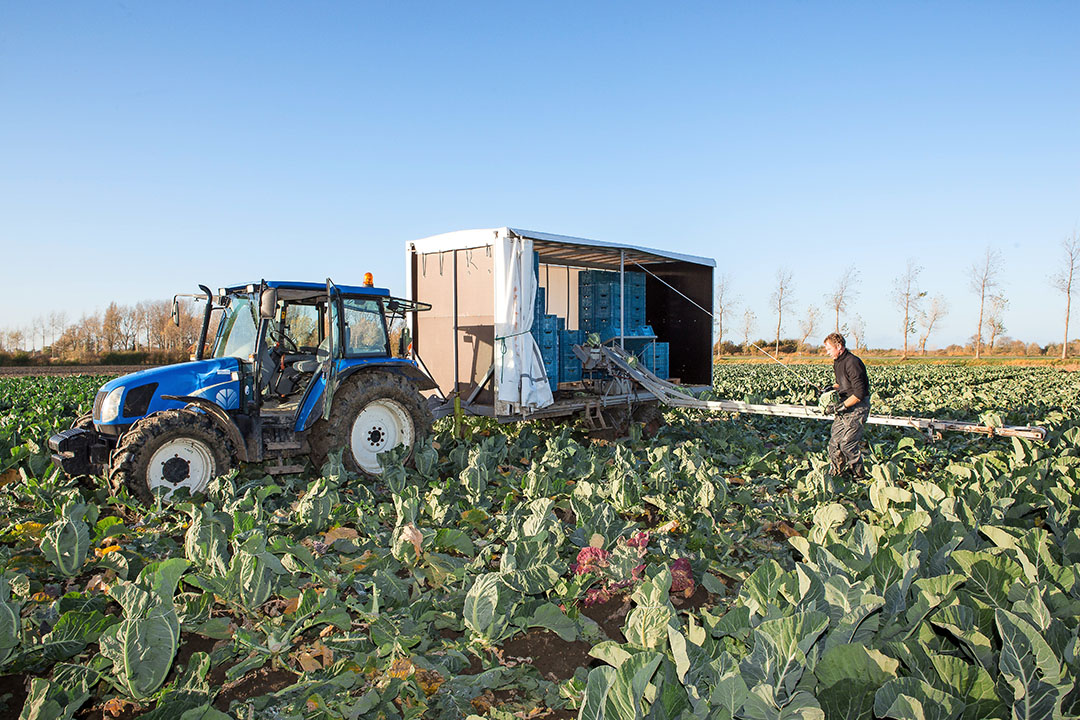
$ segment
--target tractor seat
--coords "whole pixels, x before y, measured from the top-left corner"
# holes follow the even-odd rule
[[[315,351],[314,356],[311,354],[302,354],[288,355],[284,358],[286,363],[290,363],[295,370],[302,373],[313,373],[319,370],[320,366],[329,358],[329,339],[325,339],[318,347]]]

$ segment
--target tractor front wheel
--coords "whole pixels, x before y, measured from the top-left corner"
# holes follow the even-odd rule
[[[163,490],[165,499],[169,499],[182,486],[192,493],[203,491],[213,479],[228,472],[232,464],[232,447],[226,435],[209,417],[196,411],[184,409],[163,411],[140,420],[122,437],[112,457],[110,477],[115,485],[125,485],[133,495],[145,504],[153,502],[155,493]]]
[[[382,475],[382,468],[377,458],[380,454],[400,445],[408,446],[410,454],[415,444],[426,436],[431,427],[432,417],[423,398],[408,379],[390,372],[372,371],[358,373],[348,378],[334,393],[332,415],[328,421],[318,420],[311,433],[312,458],[317,466],[324,462],[330,450],[344,446],[343,461],[350,470],[372,476]]]

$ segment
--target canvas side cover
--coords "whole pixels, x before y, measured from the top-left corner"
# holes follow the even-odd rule
[[[553,397],[545,372],[542,355],[530,331],[533,326],[536,290],[537,284],[533,272],[533,240],[512,235],[504,229],[498,233],[494,246],[496,396],[495,410],[497,415],[523,414],[553,404]]]

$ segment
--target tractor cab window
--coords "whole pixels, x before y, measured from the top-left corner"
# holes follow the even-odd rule
[[[387,337],[381,304],[378,300],[354,298],[342,298],[344,335],[340,343],[345,355],[358,355],[387,354]]]
[[[249,296],[233,296],[219,324],[217,338],[214,351],[214,357],[234,357],[246,360],[254,353],[257,334],[256,307]]]
[[[315,305],[292,303],[286,305],[283,311],[285,333],[295,344],[300,351],[313,352],[320,342],[319,334],[320,316],[319,308]]]

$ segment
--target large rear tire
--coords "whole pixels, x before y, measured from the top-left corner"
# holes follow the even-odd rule
[[[433,419],[424,399],[409,380],[392,372],[378,371],[361,372],[348,377],[334,393],[332,414],[329,420],[318,420],[310,433],[311,457],[316,466],[321,466],[331,450],[344,446],[343,461],[350,470],[376,478],[383,472],[377,456],[401,444],[407,445],[411,457],[412,448],[429,433]]]
[[[196,411],[183,409],[163,411],[138,421],[121,439],[112,457],[110,476],[114,484],[124,486],[144,504],[153,503],[155,490],[165,490],[165,499],[169,499],[176,490],[185,486],[190,493],[200,492],[215,478],[227,472],[232,467],[233,449],[226,434],[207,416]]]

